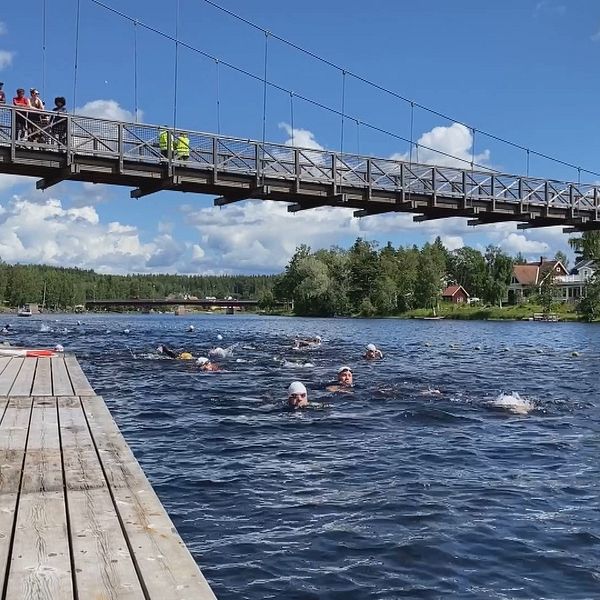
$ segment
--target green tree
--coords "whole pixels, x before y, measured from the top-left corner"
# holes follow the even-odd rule
[[[580,237],[572,237],[568,240],[569,244],[576,254],[576,262],[583,259],[588,260],[600,257],[600,231],[584,231]]]
[[[483,296],[486,302],[502,306],[502,301],[506,294],[512,276],[513,262],[512,258],[506,254],[498,247],[491,245],[486,248],[485,258],[487,274],[485,289]]]

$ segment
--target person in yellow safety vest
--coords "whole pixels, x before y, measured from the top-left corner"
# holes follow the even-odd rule
[[[165,129],[161,129],[159,133],[159,148],[162,156],[167,158],[172,148],[172,142],[171,133]]]
[[[188,160],[190,155],[190,144],[188,135],[185,133],[180,133],[176,140],[175,148],[177,159],[182,160]]]

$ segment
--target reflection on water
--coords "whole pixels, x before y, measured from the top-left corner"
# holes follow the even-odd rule
[[[258,318],[238,316],[90,316],[33,318],[28,320],[4,319],[13,325],[10,342],[42,347],[60,343],[77,355],[94,388],[104,397],[149,478],[220,599],[507,598],[600,598],[600,533],[598,375],[600,340],[598,327],[578,324]],[[154,351],[159,342],[205,356],[217,346],[227,351],[214,359],[226,370],[203,374],[191,363],[161,359]],[[295,378],[303,381],[320,410],[285,411],[285,389]],[[356,385],[354,394],[330,394],[323,389],[343,363],[353,366]],[[293,336],[322,336],[322,346],[305,351],[292,351]],[[360,358],[369,341],[384,349],[385,360],[368,364]]]

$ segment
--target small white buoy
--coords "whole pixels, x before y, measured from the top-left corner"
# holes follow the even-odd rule
[[[130,332],[130,330],[126,328],[126,329],[123,330],[124,335],[125,334],[129,334]]]
[[[217,340],[221,341],[223,338],[224,337],[220,334],[217,335]]]

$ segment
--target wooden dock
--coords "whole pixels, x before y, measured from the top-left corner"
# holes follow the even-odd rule
[[[96,395],[74,356],[58,355],[44,358],[0,357],[0,562],[1,600],[192,600],[216,599],[213,593],[130,450],[101,397]]]

